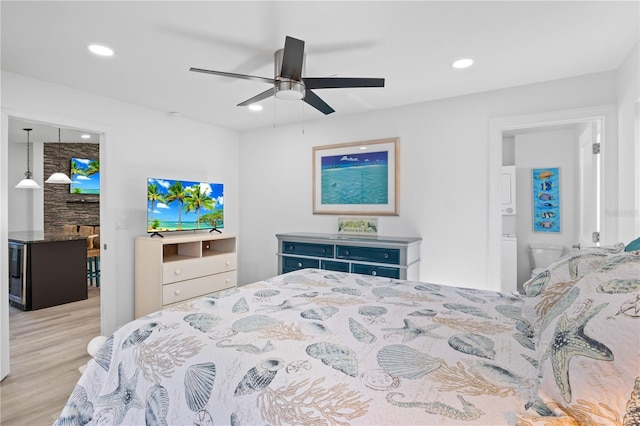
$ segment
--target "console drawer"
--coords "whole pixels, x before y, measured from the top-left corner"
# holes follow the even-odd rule
[[[345,259],[363,261],[377,263],[400,264],[400,249],[379,248],[352,246],[336,246],[336,257],[340,259]]]
[[[349,272],[349,263],[347,262],[341,262],[333,261],[323,260],[322,259],[320,268],[324,270],[338,271],[341,272]]]
[[[237,264],[235,252],[227,254],[223,254],[201,258],[176,261],[163,263],[163,284],[167,284],[210,275],[237,269],[236,262]]]
[[[282,249],[283,253],[310,256],[333,258],[334,256],[334,246],[329,244],[321,244],[305,243],[286,241],[282,241]]]
[[[187,281],[179,282],[163,286],[163,305],[175,303],[189,299],[202,296],[232,287],[236,285],[237,278],[235,270],[223,273],[197,278]]]
[[[351,272],[356,273],[368,275],[378,276],[399,279],[400,277],[400,268],[396,268],[380,266],[357,264],[352,264]]]
[[[282,259],[282,263],[284,272],[290,272],[294,270],[309,268],[319,268],[319,259],[314,259],[304,258],[284,256]]]

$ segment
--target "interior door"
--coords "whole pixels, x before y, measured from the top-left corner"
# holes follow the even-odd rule
[[[578,220],[577,238],[576,245],[580,248],[599,245],[599,241],[602,239],[600,223],[600,191],[601,167],[600,163],[601,139],[601,120],[595,120],[579,125],[578,152],[579,161],[578,168],[579,182],[578,205],[576,209]]]

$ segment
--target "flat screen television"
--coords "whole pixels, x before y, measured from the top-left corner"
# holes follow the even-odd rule
[[[155,178],[147,178],[147,233],[156,233],[176,231],[201,230],[207,229],[211,230],[224,228],[224,195],[223,184],[193,181]]]
[[[72,157],[71,160],[70,177],[71,181],[70,188],[70,193],[81,194],[100,194],[100,164],[98,160]]]

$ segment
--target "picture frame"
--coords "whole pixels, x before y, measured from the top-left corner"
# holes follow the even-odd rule
[[[350,216],[345,217],[338,217],[338,234],[343,235],[377,236],[378,232],[378,219],[376,218]]]
[[[551,167],[547,168],[536,168],[532,169],[532,176],[533,232],[560,233],[561,210],[560,201],[560,168],[556,167]]]
[[[100,164],[99,160],[93,159],[71,157],[70,174],[71,183],[68,191],[72,194],[91,194],[100,195]]]
[[[400,166],[399,159],[399,137],[312,147],[313,189],[313,214],[364,215],[376,216],[389,215],[398,215]]]

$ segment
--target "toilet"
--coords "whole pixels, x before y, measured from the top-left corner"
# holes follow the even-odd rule
[[[547,244],[531,244],[529,249],[533,263],[533,271],[532,275],[536,275],[549,265],[557,260],[561,258],[564,250],[563,246]]]

